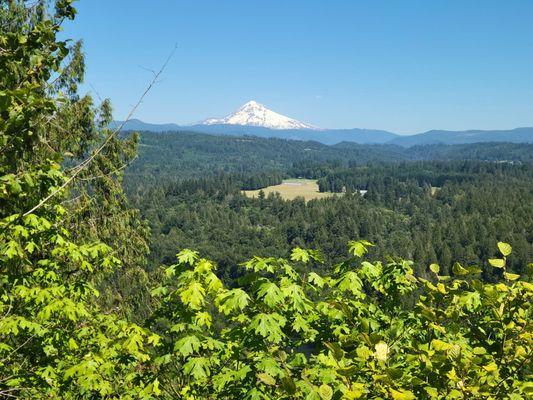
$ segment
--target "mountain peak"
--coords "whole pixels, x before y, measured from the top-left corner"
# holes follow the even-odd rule
[[[223,124],[251,126],[256,126],[274,129],[318,129],[313,126],[288,117],[275,112],[252,99],[243,105],[233,113],[230,114],[223,118],[213,118],[205,120],[202,124],[208,125]]]
[[[244,104],[234,113],[239,112],[246,111],[256,113],[264,113],[265,111],[269,111],[265,106],[259,103],[254,100],[251,100]]]
[[[241,107],[241,108],[250,107],[265,107],[254,100],[250,100],[242,106]]]

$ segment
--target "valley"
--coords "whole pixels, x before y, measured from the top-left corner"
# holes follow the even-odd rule
[[[342,259],[346,254],[345,243],[352,239],[366,239],[377,245],[369,251],[373,257],[384,259],[391,254],[417,260],[415,271],[424,275],[428,264],[439,263],[445,272],[452,268],[452,259],[468,265],[480,264],[491,253],[492,241],[505,240],[514,242],[514,255],[509,267],[520,269],[533,255],[533,238],[522,233],[533,230],[533,173],[532,168],[533,144],[486,143],[448,146],[444,145],[422,146],[409,149],[382,145],[364,145],[328,146],[317,143],[246,137],[219,136],[191,133],[164,133],[142,132],[140,140],[150,146],[140,146],[138,159],[125,171],[125,189],[132,203],[150,224],[152,234],[150,265],[172,264],[176,248],[196,248],[219,265],[221,274],[231,283],[238,274],[236,266],[255,255],[287,257],[294,245],[321,250],[325,259],[333,263]],[[514,162],[492,162],[501,158]],[[493,275],[484,269],[487,279]]]

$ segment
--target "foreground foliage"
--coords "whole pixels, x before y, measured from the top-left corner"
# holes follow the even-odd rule
[[[96,286],[103,276],[117,267],[128,252],[117,251],[101,241],[106,231],[91,236],[85,226],[91,221],[82,215],[94,216],[96,210],[119,209],[117,182],[108,178],[105,182],[88,186],[82,183],[85,177],[112,169],[124,153],[118,143],[77,174],[80,179],[65,187],[79,166],[65,169],[66,160],[83,157],[110,133],[95,126],[96,110],[89,98],[78,98],[76,91],[84,73],[80,45],[55,39],[63,20],[73,18],[76,12],[69,1],[58,1],[55,8],[46,2],[0,1],[0,318],[0,398],[91,398],[118,395],[123,398],[147,396],[154,390],[149,381],[145,383],[137,367],[139,362],[149,360],[144,344],[158,340],[145,329],[122,319],[116,314],[102,312],[95,301],[98,292]],[[83,207],[72,207],[78,200]],[[112,203],[100,201],[103,196]]]
[[[360,261],[370,242],[350,242],[351,258],[340,264],[329,274],[321,276],[308,270],[312,263],[321,263],[320,253],[296,248],[290,260],[257,257],[244,264],[246,272],[239,287],[228,288],[216,277],[214,264],[187,249],[178,254],[178,263],[166,268],[166,283],[152,292],[161,299],[161,308],[154,314],[153,328],[159,330],[164,338],[156,363],[162,388],[169,398],[208,399],[222,398],[271,399],[295,398],[316,399],[412,399],[495,398],[525,399],[533,394],[531,359],[533,344],[531,316],[532,284],[505,270],[506,259],[512,249],[507,243],[499,243],[500,256],[489,262],[501,271],[502,281],[490,285],[479,280],[480,268],[454,264],[452,276],[442,276],[436,263],[430,266],[432,280],[414,277],[411,262],[392,258],[385,263]],[[402,298],[413,296],[413,306],[406,306]]]

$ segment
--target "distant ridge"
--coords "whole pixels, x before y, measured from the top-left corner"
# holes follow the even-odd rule
[[[416,145],[441,144],[463,144],[485,142],[500,142],[523,143],[533,143],[533,127],[525,127],[523,128],[517,128],[509,130],[472,130],[460,131],[432,130],[419,134],[408,136],[399,136],[388,143],[409,147]]]
[[[183,130],[182,126],[172,123],[161,124],[147,123],[142,121],[138,119],[129,119],[125,124],[123,130],[138,131],[162,132],[171,131],[176,131]],[[115,129],[119,127],[124,121],[112,121],[109,126],[111,129]]]
[[[263,137],[267,138],[272,137],[295,140],[314,141],[330,145],[346,141],[350,141],[362,144],[381,144],[391,140],[398,136],[390,132],[378,130],[358,129],[323,129],[319,130],[315,129],[272,129],[261,127],[217,124],[219,125],[197,125],[189,127],[187,129],[197,132],[207,133],[221,135],[245,135]]]
[[[330,145],[342,142],[350,142],[362,144],[392,144],[405,147],[410,147],[418,145],[441,144],[461,144],[491,142],[533,143],[533,127],[526,127],[507,130],[477,130],[457,131],[435,130],[408,136],[401,136],[387,131],[355,128],[351,129],[271,129],[262,127],[222,124],[181,126],[173,123],[165,124],[156,124],[146,123],[137,119],[132,119],[125,124],[124,130],[159,132],[185,131],[205,133],[217,135],[254,136],[267,138],[272,137],[297,140],[310,140]],[[109,127],[116,128],[122,121],[113,121]]]

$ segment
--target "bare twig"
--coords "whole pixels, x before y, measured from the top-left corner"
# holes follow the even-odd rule
[[[99,93],[92,84],[89,85],[95,93],[101,103],[103,102],[103,100],[100,95]]]
[[[153,74],[155,76],[157,74],[156,71],[153,70],[149,68],[145,67],[141,65],[138,66],[138,67]]]
[[[135,105],[133,106],[125,120],[114,130],[98,148],[94,151],[92,155],[75,167],[71,176],[59,187],[53,191],[35,206],[22,215],[26,216],[32,213],[42,206],[48,201],[59,193],[71,183],[83,169],[87,167],[95,158],[123,128],[128,121],[129,121],[148,93],[157,81],[159,77],[163,72],[173,56],[177,47],[176,45],[162,66],[145,90]]]
[[[131,159],[131,160],[119,167],[111,171],[106,174],[95,175],[90,177],[80,178],[80,181],[88,181],[107,177],[117,173],[129,166],[131,163],[137,159],[137,156]]]

